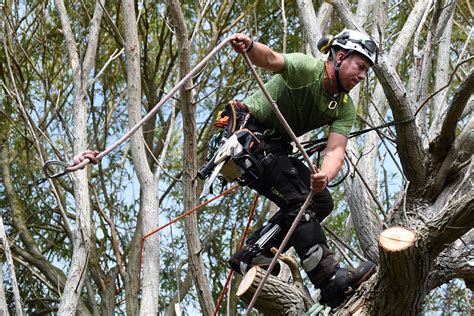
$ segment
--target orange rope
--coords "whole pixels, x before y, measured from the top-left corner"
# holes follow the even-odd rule
[[[184,217],[196,211],[202,207],[217,199],[222,196],[227,194],[236,189],[241,185],[237,184],[226,190],[220,194],[212,198],[196,207],[185,213],[179,216],[173,220],[161,226],[155,230],[142,237],[140,241],[139,262],[138,286],[138,289],[140,289],[141,272],[142,262],[142,253],[144,241],[145,239],[154,234],[178,221]]]
[[[254,214],[257,204],[259,195],[257,194],[254,199],[251,212],[249,216],[245,230],[243,235],[241,238],[239,245],[239,251],[242,247],[250,227],[250,224]],[[215,310],[214,308],[213,316],[216,316],[219,308],[224,296],[227,289],[229,283],[234,271],[231,269],[228,275],[224,286],[217,302],[215,305]]]

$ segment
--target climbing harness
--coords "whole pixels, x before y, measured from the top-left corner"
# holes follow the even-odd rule
[[[269,93],[260,77],[253,67],[251,62],[247,54],[243,51],[242,55],[247,65],[263,93],[269,102],[271,107],[278,119],[285,129],[294,143],[301,152],[310,169],[312,174],[316,174],[316,170],[311,161],[308,155],[298,140],[296,136],[279,109],[278,106]],[[287,244],[298,224],[312,200],[314,195],[314,191],[310,191],[303,205],[299,211],[278,249],[273,258],[261,282],[255,292],[244,315],[248,315],[252,309],[264,285],[276,263],[284,248]]]
[[[223,186],[227,183],[235,180],[242,185],[247,185],[251,182],[258,180],[262,174],[267,155],[264,153],[265,143],[268,138],[266,131],[250,114],[244,105],[238,100],[233,100],[226,105],[224,111],[218,113],[218,117],[214,125],[216,130],[208,146],[208,152],[207,163],[198,170],[197,174],[205,183],[201,194],[201,198],[210,192],[213,182],[219,177]]]

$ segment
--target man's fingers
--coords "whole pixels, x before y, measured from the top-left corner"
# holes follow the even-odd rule
[[[236,51],[240,53],[244,52],[248,49],[251,44],[251,40],[246,35],[242,34],[235,34],[230,43],[234,49]]]

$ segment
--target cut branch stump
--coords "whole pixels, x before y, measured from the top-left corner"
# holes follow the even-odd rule
[[[262,289],[255,303],[255,308],[266,315],[302,315],[313,305],[311,298],[298,286],[286,282],[272,275],[270,275]],[[239,286],[237,292],[237,296],[244,302],[249,304],[255,292],[265,275],[266,271],[258,267],[254,267],[247,272]]]

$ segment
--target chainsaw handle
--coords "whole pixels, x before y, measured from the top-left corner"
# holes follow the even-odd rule
[[[215,167],[215,165],[214,161],[215,157],[213,157],[213,158],[206,163],[206,164],[199,168],[199,169],[197,172],[198,177],[202,180],[204,180],[209,177]]]

